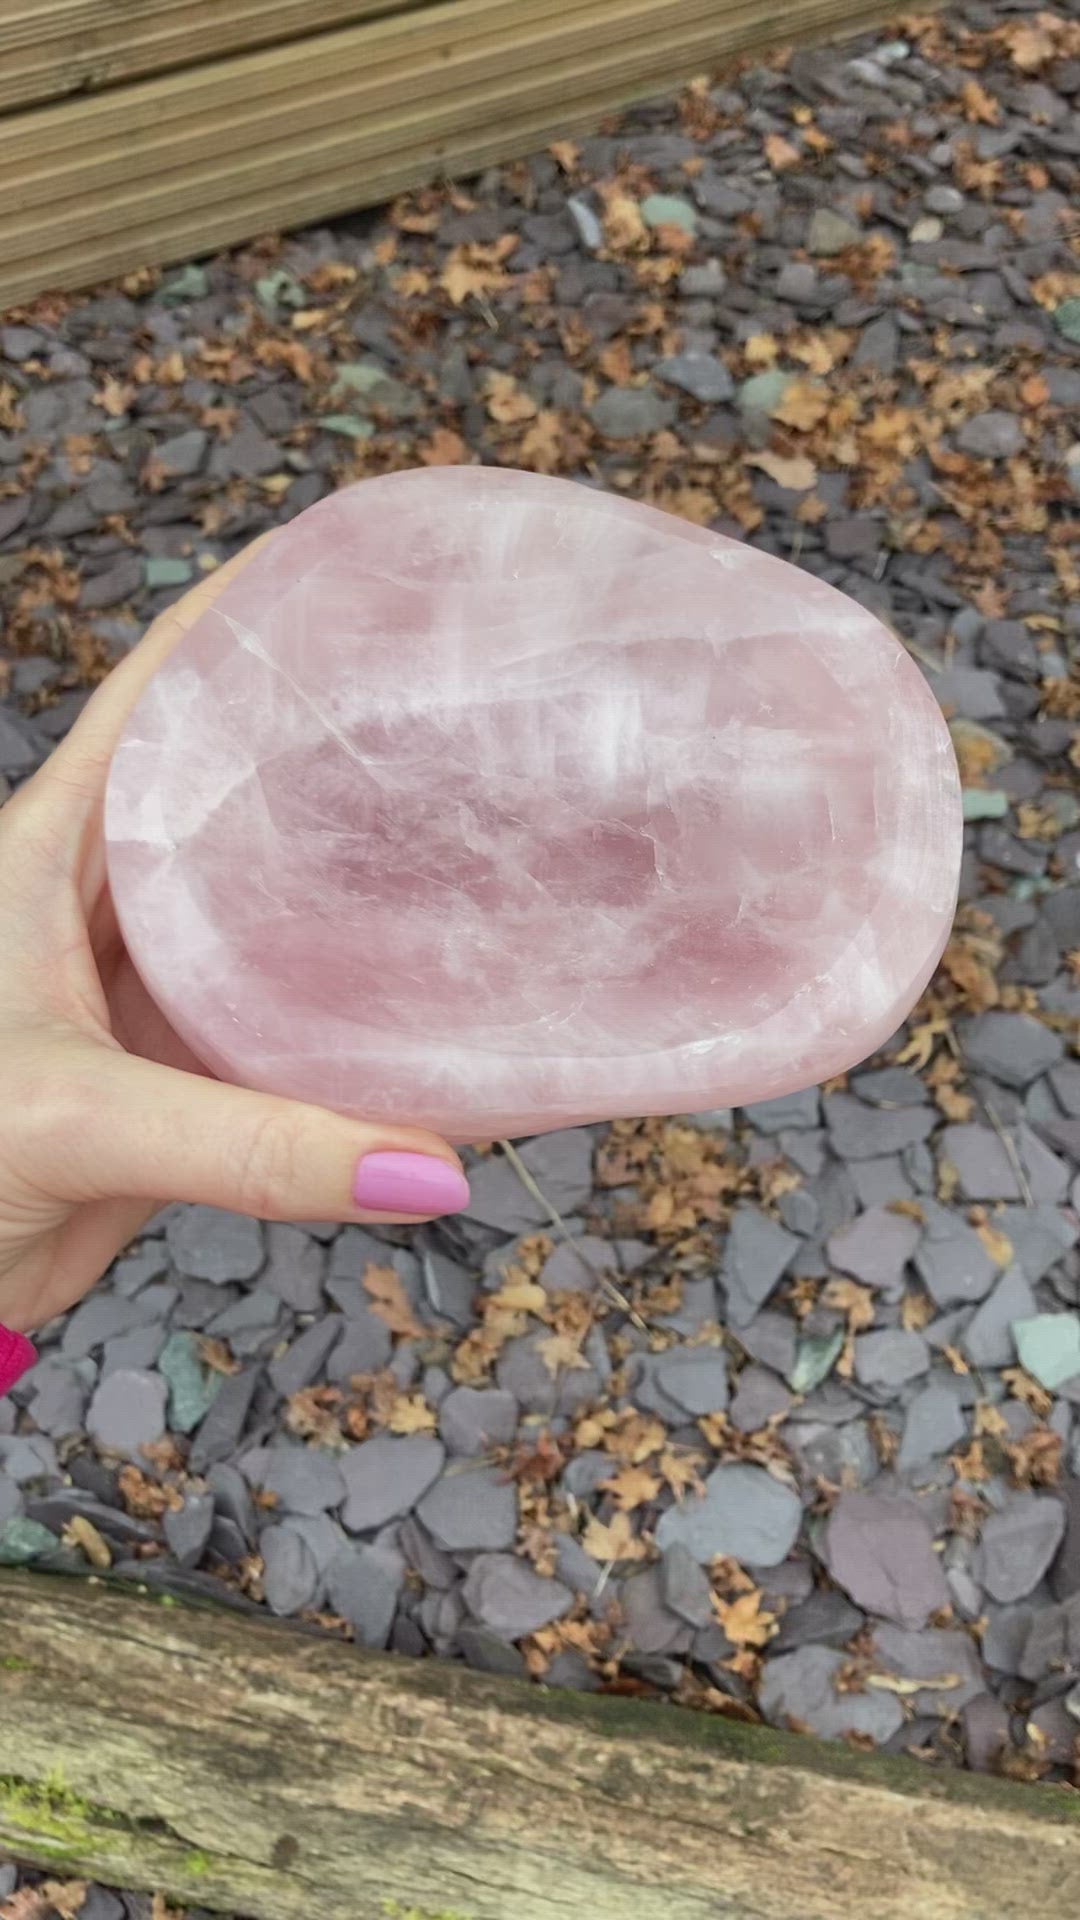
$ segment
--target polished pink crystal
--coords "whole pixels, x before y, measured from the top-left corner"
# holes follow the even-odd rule
[[[931,692],[895,638],[863,608],[794,567],[663,513],[579,485],[513,471],[461,468],[412,471],[364,482],[319,503],[288,525],[202,616],[142,696],[114,758],[106,814],[111,883],[128,948],[150,992],[191,1047],[218,1076],[366,1116],[427,1125],[457,1141],[527,1133],[598,1118],[704,1109],[774,1097],[852,1066],[892,1035],[932,973],[949,930],[961,852],[959,785],[949,735]]]

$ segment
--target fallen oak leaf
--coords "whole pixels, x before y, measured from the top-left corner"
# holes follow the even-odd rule
[[[112,418],[120,418],[127,413],[136,396],[137,390],[135,386],[121,381],[115,376],[109,374],[104,381],[101,388],[93,396],[95,403]]]
[[[628,1513],[654,1499],[659,1492],[662,1484],[660,1477],[644,1467],[630,1464],[624,1467],[610,1479],[600,1484],[603,1490],[610,1492],[620,1512]]]
[[[361,1283],[370,1298],[372,1311],[393,1333],[408,1337],[422,1336],[424,1330],[417,1321],[400,1277],[393,1267],[382,1267],[372,1264],[367,1267]]]
[[[563,424],[560,414],[552,409],[541,409],[523,435],[517,454],[518,464],[527,470],[545,474],[555,473],[561,464],[562,454]]]
[[[605,1525],[595,1516],[591,1516],[582,1536],[581,1544],[587,1555],[600,1563],[642,1559],[647,1557],[648,1549],[644,1541],[634,1534],[628,1515],[624,1512],[616,1512],[610,1523]]]
[[[439,277],[439,283],[450,299],[454,306],[461,306],[471,296],[480,298],[507,285],[508,276],[496,268],[473,266],[461,260],[450,260]]]
[[[112,1566],[112,1552],[99,1530],[83,1515],[74,1515],[65,1525],[62,1531],[63,1544],[77,1547],[94,1568],[104,1571]]]
[[[586,1370],[589,1364],[580,1351],[577,1337],[556,1332],[540,1340],[537,1344],[537,1350],[547,1370],[554,1377],[564,1368],[572,1370]]]
[[[429,466],[447,466],[467,463],[468,455],[464,440],[455,430],[440,426],[433,431],[431,438],[418,449],[421,462]]]
[[[489,417],[499,424],[513,424],[534,418],[538,411],[536,401],[520,389],[517,380],[506,372],[493,371],[488,376],[486,387],[486,406]]]
[[[779,1625],[777,1618],[762,1607],[763,1596],[759,1590],[753,1589],[729,1601],[714,1593],[712,1597],[712,1605],[726,1637],[737,1647],[764,1647],[778,1633]]]
[[[657,1461],[658,1468],[664,1480],[679,1502],[689,1492],[701,1492],[703,1488],[699,1468],[704,1464],[703,1456],[691,1452],[679,1453],[669,1447],[661,1452]]]
[[[815,464],[805,455],[785,456],[766,450],[745,455],[745,464],[759,468],[780,486],[795,491],[807,491],[815,485],[819,476]]]
[[[489,1296],[484,1305],[512,1312],[530,1312],[542,1318],[550,1307],[550,1297],[539,1284],[526,1280],[511,1280],[495,1293]]]
[[[801,156],[799,150],[783,136],[776,132],[771,132],[765,137],[764,148],[766,160],[774,172],[782,172],[800,164]]]
[[[798,379],[791,383],[770,410],[770,417],[801,432],[808,432],[818,425],[828,411],[829,399],[824,389],[813,381]]]
[[[56,1915],[60,1920],[76,1920],[84,1906],[88,1890],[88,1883],[79,1881],[63,1882],[48,1880],[36,1886],[25,1886],[12,1893],[8,1899],[0,1903],[0,1920],[53,1920]]]
[[[606,244],[611,251],[619,253],[644,249],[649,243],[649,235],[637,201],[620,192],[610,192],[605,198],[603,225]]]
[[[438,1420],[434,1411],[427,1403],[421,1393],[409,1395],[401,1395],[394,1401],[387,1424],[390,1431],[396,1434],[409,1434],[423,1432],[435,1432]]]

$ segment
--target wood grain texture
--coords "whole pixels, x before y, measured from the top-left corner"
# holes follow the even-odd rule
[[[1080,1802],[1068,1791],[986,1781],[642,1702],[551,1692],[444,1664],[361,1654],[333,1640],[215,1609],[191,1610],[99,1584],[0,1572],[0,1853],[130,1887],[160,1886],[175,1899],[270,1920],[381,1920],[418,1911],[425,1920],[809,1920],[1052,1920],[1071,1920],[1080,1899]]]
[[[0,0],[0,111],[95,90],[196,61],[205,61],[354,22],[390,11],[403,13],[425,0]]]
[[[880,0],[797,0],[787,9],[753,0],[588,0],[568,11],[564,0],[447,0],[403,15],[26,113],[0,117],[0,308],[50,288],[76,288],[144,264],[169,263],[273,229],[360,208],[444,174],[461,175],[595,125],[609,109],[655,92],[747,48],[858,28],[882,17]]]

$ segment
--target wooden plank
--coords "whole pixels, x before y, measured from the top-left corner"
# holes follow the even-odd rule
[[[361,1654],[332,1639],[213,1608],[189,1609],[97,1583],[3,1572],[0,1586],[0,1851],[36,1864],[130,1887],[160,1887],[174,1900],[270,1920],[379,1920],[418,1913],[432,1920],[766,1920],[1028,1920],[1071,1920],[1080,1899],[1080,1802],[1066,1789],[1017,1787],[638,1701],[552,1692],[443,1663]]]
[[[328,133],[313,135],[306,124],[287,141],[281,135],[282,95],[276,81],[253,124],[245,121],[245,150],[230,162],[208,161],[202,151],[184,167],[156,162],[153,139],[176,139],[161,102],[161,127],[130,134],[120,185],[109,192],[92,172],[97,119],[143,87],[106,99],[66,104],[0,122],[0,304],[23,300],[47,286],[76,286],[148,261],[172,260],[248,237],[255,231],[352,209],[451,169],[461,174],[591,124],[615,103],[652,92],[736,50],[793,36],[794,26],[811,35],[880,18],[878,5],[853,18],[850,0],[800,0],[799,12],[764,11],[753,3],[712,9],[703,25],[699,0],[647,0],[645,12],[656,28],[602,49],[589,60],[565,53],[566,40],[540,17],[527,43],[526,69],[476,86],[476,73],[492,72],[493,48],[480,34],[454,67],[456,90],[445,96],[439,89],[443,62],[423,72],[427,98],[407,112],[376,113],[372,101],[397,99],[409,86],[384,58],[375,62],[365,111],[337,117]],[[50,132],[41,147],[55,154],[65,123],[73,116],[79,130],[64,194],[55,175],[47,211],[20,214],[20,196],[36,194],[41,170],[26,177],[26,156],[33,157],[32,131],[47,120]],[[503,0],[456,0],[437,12],[450,17],[466,6],[471,25],[491,21]],[[609,29],[615,4],[625,24],[628,4],[640,22],[645,16],[636,0],[607,0],[604,28]],[[207,70],[212,78],[228,65],[231,95],[235,100],[242,61]],[[684,31],[672,37],[675,6],[683,9]],[[381,48],[390,23],[376,23]],[[550,58],[537,58],[538,33]],[[174,83],[154,81],[155,95]]]
[[[366,17],[425,5],[427,0],[226,0],[115,0],[0,0],[0,111],[101,88],[196,61],[206,61],[358,21]]]
[[[687,0],[588,0],[569,11],[564,0],[445,0],[409,13],[152,80],[120,90],[0,119],[3,164],[22,162],[28,179],[51,178],[56,165],[80,165],[126,142],[163,142],[201,132],[208,138],[271,113],[287,113],[293,103],[311,110],[329,92],[346,87],[371,72],[405,81],[410,64],[423,58],[452,70],[481,52],[495,52],[512,72],[517,50],[554,35],[585,35],[584,45],[624,31],[660,37],[681,19]],[[735,0],[713,0],[713,13],[720,19]]]
[[[62,149],[23,161],[22,130],[0,120],[0,183],[3,187],[3,258],[51,246],[57,231],[104,231],[127,222],[131,202],[157,189],[163,211],[182,208],[186,196],[200,196],[214,175],[214,187],[239,185],[268,165],[282,182],[291,168],[314,169],[319,154],[349,162],[384,144],[383,127],[390,118],[435,135],[463,110],[480,127],[483,117],[542,99],[541,88],[595,91],[599,83],[615,90],[656,68],[655,0],[604,0],[592,17],[568,23],[561,8],[522,38],[508,39],[515,0],[506,0],[493,31],[452,50],[441,46],[392,48],[377,58],[350,46],[350,65],[318,82],[303,69],[290,93],[230,95],[231,103],[213,112],[201,107],[179,127],[137,115],[124,129],[95,127],[89,141],[76,123]],[[666,0],[663,58],[676,73],[716,43],[718,0]]]

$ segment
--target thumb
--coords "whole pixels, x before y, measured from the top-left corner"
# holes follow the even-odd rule
[[[49,1153],[55,1156],[53,1192],[71,1203],[116,1198],[199,1202],[272,1220],[408,1220],[459,1212],[469,1203],[469,1185],[455,1152],[438,1137],[422,1130],[360,1122],[308,1104],[242,1089],[127,1055],[98,1052],[95,1074],[81,1095],[76,1082],[50,1130]]]

